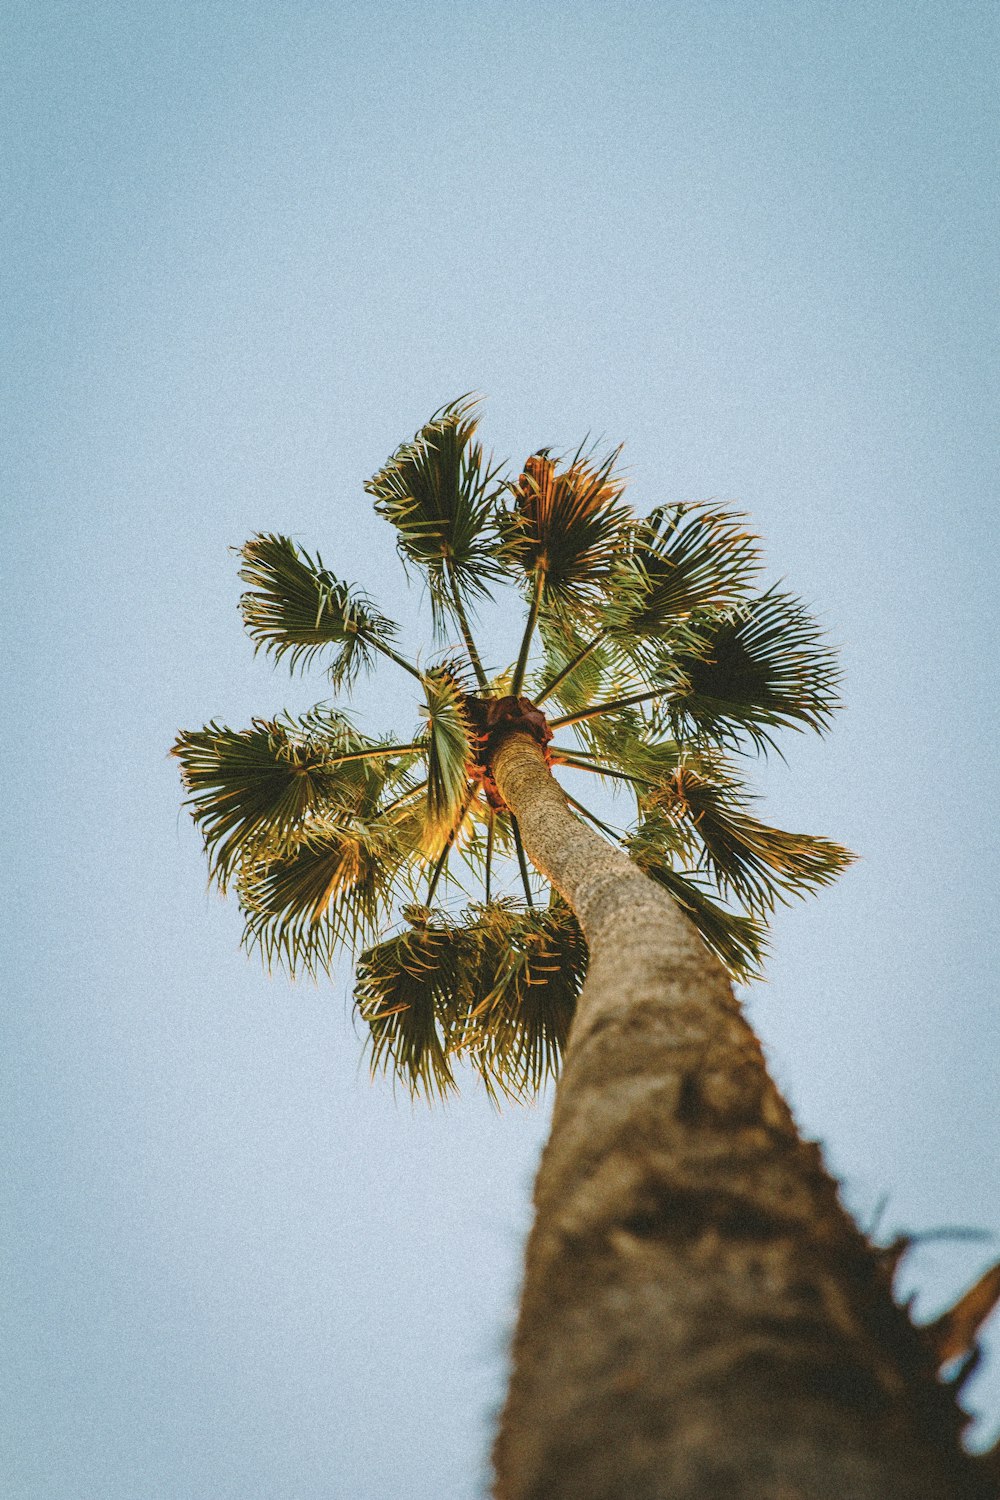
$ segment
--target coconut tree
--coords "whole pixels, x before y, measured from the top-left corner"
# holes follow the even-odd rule
[[[356,1008],[368,1032],[372,1066],[431,1096],[478,1078],[495,1099],[529,1097],[558,1075],[552,1131],[539,1172],[510,1389],[495,1448],[496,1494],[506,1500],[752,1496],[883,1500],[987,1494],[981,1472],[959,1449],[963,1413],[935,1372],[942,1350],[962,1364],[991,1299],[981,1286],[975,1315],[920,1332],[891,1298],[893,1256],[870,1245],[841,1208],[816,1146],[800,1138],[731,988],[759,973],[774,907],[832,882],[852,857],[835,841],[774,828],[758,818],[742,768],[789,730],[825,731],[837,704],[837,663],[808,612],[789,592],[761,586],[759,549],[740,516],[710,504],[661,506],[641,518],[625,503],[616,454],[534,452],[513,478],[489,460],[477,438],[477,405],[466,398],[439,411],[366,485],[377,512],[393,526],[403,565],[427,587],[435,638],[428,653],[405,652],[396,625],[367,597],[286,536],[258,533],[241,548],[242,618],[257,647],[294,670],[322,666],[335,696],[382,662],[413,680],[417,718],[402,734],[366,735],[338,702],[232,729],[217,722],[179,735],[175,747],[216,885],[237,894],[248,947],[292,974],[327,972],[342,948],[356,956]],[[505,589],[521,596],[526,617],[515,661],[501,661],[473,635],[481,607]]]

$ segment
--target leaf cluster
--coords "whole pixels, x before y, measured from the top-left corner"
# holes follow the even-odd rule
[[[257,534],[241,548],[240,579],[251,586],[239,600],[245,626],[257,648],[279,660],[286,657],[291,670],[308,667],[319,654],[326,652],[328,674],[335,690],[350,686],[361,672],[371,669],[380,645],[389,644],[399,628],[379,613],[367,596],[331,575],[318,556],[314,560],[285,535]]]
[[[268,964],[280,962],[292,973],[327,967],[337,943],[353,945],[371,935],[389,917],[408,843],[402,835],[409,803],[418,790],[410,773],[414,747],[393,747],[362,737],[342,715],[317,709],[302,719],[255,720],[250,729],[236,731],[216,723],[180,735],[172,751],[180,761],[191,813],[203,836],[211,877],[224,892],[234,882],[245,917],[245,943],[261,952]]]
[[[738,748],[747,741],[762,750],[774,744],[774,732],[784,728],[826,730],[838,705],[840,674],[834,652],[822,642],[821,630],[798,599],[775,589],[728,609],[700,612],[677,652],[660,657],[661,678],[670,685],[664,701],[677,733],[706,737]]]
[[[412,1090],[444,1095],[456,1087],[455,1064],[464,1060],[476,1070],[493,1096],[528,1097],[556,1075],[587,966],[586,944],[574,914],[560,901],[544,909],[524,909],[509,901],[497,901],[469,908],[457,922],[425,907],[410,910],[408,928],[365,952],[359,961],[355,997],[360,1017],[368,1026],[373,1071],[391,1071]]]
[[[457,610],[457,598],[488,598],[491,584],[498,575],[496,517],[498,492],[497,473],[474,438],[478,425],[478,403],[466,396],[437,411],[412,439],[400,446],[364,487],[374,501],[376,512],[396,528],[399,555],[425,573],[437,626]]]
[[[561,613],[597,603],[608,593],[615,557],[633,512],[619,500],[625,483],[615,472],[619,449],[600,462],[592,462],[581,450],[562,469],[547,449],[528,457],[520,477],[509,487],[513,503],[500,516],[501,560],[515,575],[540,584],[542,601],[551,612]]]

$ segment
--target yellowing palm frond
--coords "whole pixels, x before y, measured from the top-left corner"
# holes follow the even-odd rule
[[[462,683],[453,666],[445,665],[432,668],[425,674],[425,703],[423,711],[428,723],[427,752],[427,817],[426,830],[430,845],[427,852],[440,851],[453,833],[467,799],[471,765],[474,757],[472,728],[464,702],[466,696]]]
[[[581,451],[563,469],[544,449],[526,460],[522,474],[511,488],[513,505],[502,517],[503,561],[517,574],[541,586],[541,603],[551,611],[595,603],[609,587],[616,552],[621,548],[632,512],[620,499],[625,482],[614,472],[618,449],[602,462],[593,464]]]

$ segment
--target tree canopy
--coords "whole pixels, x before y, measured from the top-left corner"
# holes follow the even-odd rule
[[[365,735],[340,705],[324,701],[302,717],[281,716],[238,729],[215,723],[179,735],[174,747],[216,885],[235,892],[244,918],[246,946],[291,974],[328,972],[341,949],[356,959],[356,1005],[369,1033],[372,1063],[429,1095],[456,1087],[455,1059],[468,1060],[494,1095],[529,1096],[556,1073],[588,961],[585,941],[571,908],[527,866],[516,821],[498,796],[489,771],[490,746],[513,722],[537,735],[552,766],[584,772],[619,791],[614,826],[571,795],[570,803],[671,894],[733,977],[759,975],[774,906],[831,882],[852,859],[831,839],[777,829],[759,820],[742,768],[786,730],[824,732],[837,705],[838,669],[806,607],[787,592],[762,586],[760,549],[740,515],[710,503],[664,505],[641,517],[625,502],[617,454],[534,452],[514,474],[487,458],[477,436],[478,404],[466,397],[439,410],[365,485],[378,513],[393,526],[403,566],[427,584],[437,649],[406,654],[398,628],[372,600],[286,536],[258,533],[240,548],[243,621],[257,648],[296,671],[323,669],[335,696],[385,660],[414,679],[422,727],[411,737]],[[484,659],[472,634],[478,606],[517,594],[526,622],[515,662]]]

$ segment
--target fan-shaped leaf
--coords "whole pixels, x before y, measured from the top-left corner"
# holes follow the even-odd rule
[[[237,731],[213,722],[198,731],[183,731],[171,752],[179,758],[193,818],[200,829],[210,858],[210,873],[223,890],[244,856],[260,861],[290,854],[309,830],[321,831],[330,820],[348,812],[360,814],[376,806],[385,787],[403,777],[413,756],[364,738],[342,717],[318,709],[300,720],[254,720],[251,728]]]
[[[556,1078],[587,967],[588,951],[578,920],[567,905],[558,899],[547,908],[520,910],[501,902],[482,909],[473,933],[478,964],[477,987],[482,996],[472,1016],[465,1043],[491,1094],[498,1088],[511,1097],[526,1097],[538,1091],[548,1078]]]
[[[581,741],[587,752],[616,769],[652,781],[658,781],[676,767],[684,751],[676,741],[662,737],[661,728],[638,710],[627,708],[608,715],[583,720],[573,726],[574,735]]]
[[[661,837],[661,826],[647,819],[624,843],[637,865],[650,877],[666,889],[692,922],[709,948],[734,978],[744,982],[759,977],[766,950],[765,928],[750,916],[730,911],[712,899],[695,873],[677,870],[674,863],[678,852]]]
[[[539,678],[538,694],[551,683],[545,694],[569,714],[598,700],[606,683],[609,666],[608,650],[598,635],[581,631],[571,617],[542,614],[538,623],[545,654]]]
[[[285,857],[244,863],[239,880],[240,903],[245,915],[244,945],[251,951],[258,948],[267,966],[281,965],[291,974],[329,969],[335,949],[340,946],[353,950],[372,940],[390,919],[396,888],[396,877],[406,852],[392,837],[391,828],[356,824],[310,835]]]
[[[310,665],[318,653],[328,652],[327,670],[335,688],[352,683],[360,671],[371,669],[378,643],[389,644],[398,627],[381,615],[364,595],[334,577],[323,565],[318,555],[314,560],[286,536],[259,533],[243,546],[240,578],[252,587],[240,597],[244,624],[258,647],[278,660],[288,655],[291,670]]]
[[[455,610],[452,584],[467,598],[488,596],[491,583],[499,575],[494,515],[497,492],[496,471],[484,458],[481,446],[473,440],[478,424],[477,403],[466,396],[440,409],[412,440],[402,445],[364,486],[375,502],[375,510],[397,528],[397,547],[404,560],[425,570],[437,626]]]
[[[579,451],[562,471],[545,449],[526,460],[523,473],[511,489],[514,505],[501,515],[502,555],[507,566],[534,582],[542,578],[542,604],[550,611],[581,608],[599,599],[609,586],[615,554],[622,546],[632,510],[619,500],[625,483],[613,472],[619,449],[602,462],[595,464]]]
[[[770,730],[782,727],[826,729],[836,706],[840,676],[833,651],[821,644],[820,629],[798,600],[772,590],[759,598],[725,612],[693,621],[687,644],[666,665],[665,677],[672,685],[665,704],[681,735],[684,729],[739,746],[748,738],[761,749],[771,742]]]
[[[833,882],[855,858],[839,844],[821,837],[790,833],[762,823],[748,812],[735,779],[723,779],[720,770],[712,780],[690,764],[682,764],[651,792],[651,799],[678,828],[686,827],[702,847],[704,861],[723,893],[730,892],[757,914],[767,913],[787,894],[802,895]]]
[[[474,757],[472,739],[473,731],[464,707],[465,690],[453,666],[444,665],[429,669],[425,676],[425,703],[423,711],[428,721],[427,760],[427,836],[430,842],[427,852],[440,851],[455,828],[466,801],[471,763]]]
[[[369,1028],[373,1073],[393,1071],[415,1093],[446,1095],[456,1086],[449,1055],[473,999],[466,946],[457,938],[453,928],[425,920],[363,953],[358,966],[355,999],[359,1013]]]
[[[223,888],[240,854],[249,847],[265,848],[276,854],[295,846],[309,815],[321,810],[335,769],[329,746],[309,736],[295,738],[282,722],[255,720],[251,729],[235,731],[214,722],[197,731],[182,731],[171,752],[180,759],[184,784],[193,795],[187,800],[211,858],[212,874]]]
[[[660,507],[628,531],[626,547],[616,556],[612,580],[612,594],[602,618],[615,642],[631,650],[639,639],[663,639],[680,623],[697,611],[730,607],[743,601],[760,566],[756,539],[744,529],[742,516],[706,505],[679,505]]]

